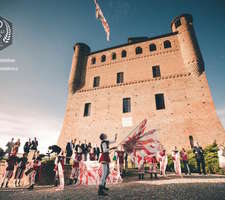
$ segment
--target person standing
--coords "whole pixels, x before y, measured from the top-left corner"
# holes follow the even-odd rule
[[[28,154],[30,150],[31,144],[31,140],[29,137],[29,140],[25,143],[24,148],[24,153],[27,153]]]
[[[85,142],[81,144],[82,152],[84,162],[85,161],[87,161],[87,147],[86,140],[83,141]]]
[[[121,145],[121,149],[117,151],[116,151],[119,162],[119,168],[121,177],[125,176],[124,175],[124,159],[125,151],[124,153],[123,148]]]
[[[166,150],[164,148],[160,153],[159,151],[158,158],[159,156],[160,168],[160,174],[164,176],[165,178],[166,176],[166,170],[168,162],[168,158],[166,154]]]
[[[6,149],[5,153],[8,154],[8,158],[9,157],[12,151],[14,144],[14,138],[12,138],[11,141],[9,141],[6,145],[7,149]]]
[[[16,156],[18,152],[20,145],[20,139],[17,140],[17,141],[13,146],[12,150],[12,154]]]
[[[55,186],[58,186],[59,184],[59,188],[57,189],[62,190],[64,189],[64,161],[65,157],[63,151],[61,151],[60,155],[57,156],[55,160],[55,169],[54,167],[55,175]]]
[[[39,156],[35,155],[34,156],[32,160],[29,164],[29,168],[25,173],[25,175],[29,176],[29,187],[26,189],[30,190],[33,190],[34,188],[35,182],[35,178],[37,174],[38,169],[41,165],[41,161]]]
[[[193,152],[195,155],[197,163],[197,169],[199,174],[201,174],[203,170],[203,174],[206,175],[205,164],[204,152],[202,148],[197,141],[196,146],[193,147]],[[201,168],[202,166],[202,170],[201,172]]]
[[[37,151],[38,143],[37,139],[36,138],[35,136],[34,139],[31,144],[31,150]]]
[[[157,178],[157,161],[156,156],[154,156],[150,158],[149,167],[150,178],[152,179],[153,177],[153,173],[155,177],[156,180]]]
[[[141,158],[138,158],[137,164],[138,162],[138,174],[139,180],[143,179],[142,180],[144,179],[145,169],[145,160],[143,156],[139,157]]]
[[[72,156],[72,168],[70,177],[69,182],[70,186],[74,182],[75,185],[77,183],[80,171],[79,166],[80,168],[79,164],[82,159],[82,157],[81,153],[75,152],[75,150]]]
[[[182,176],[181,170],[180,159],[180,154],[176,146],[175,146],[174,150],[172,152],[172,158],[174,165],[174,170],[177,175]]]
[[[109,195],[103,191],[106,190],[108,190],[105,185],[106,185],[106,180],[109,174],[110,174],[109,165],[110,161],[109,152],[110,150],[109,145],[115,143],[117,139],[117,134],[115,134],[115,138],[114,141],[111,141],[107,140],[107,135],[103,133],[101,135],[100,133],[101,147],[101,157],[100,155],[99,162],[101,163],[102,169],[102,174],[100,182],[98,191],[98,195],[104,195],[102,196]]]
[[[8,185],[8,184],[10,180],[13,175],[14,169],[14,167],[17,161],[17,157],[13,154],[12,154],[10,155],[9,156],[7,160],[6,159],[7,165],[6,170],[4,176],[1,186],[1,189],[4,185],[5,182],[5,186],[7,189]]]
[[[183,147],[182,150],[180,153],[183,164],[184,165],[185,175],[189,174],[190,176],[191,174],[188,162],[188,155],[185,149]]]
[[[20,182],[23,176],[24,172],[26,168],[27,161],[28,161],[27,157],[27,153],[24,153],[22,158],[20,158],[18,159],[18,163],[14,179],[15,179],[15,187],[16,187],[20,186]]]
[[[91,148],[89,154],[89,160],[91,161],[95,161],[96,160],[96,156],[94,152],[94,148]]]
[[[73,144],[72,143],[74,142],[71,141],[67,143],[66,148],[66,164],[69,164],[72,154],[73,150],[72,152],[73,148]]]
[[[100,149],[97,145],[96,143],[96,146],[94,148],[94,152],[96,156],[96,159],[99,160],[100,150]]]

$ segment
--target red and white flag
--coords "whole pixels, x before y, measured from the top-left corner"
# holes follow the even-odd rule
[[[99,19],[101,22],[106,33],[107,39],[107,41],[109,41],[110,33],[110,29],[108,24],[102,12],[98,3],[97,4],[97,0],[94,0],[94,1],[96,8],[96,19]]]
[[[157,137],[157,132],[155,129],[145,132],[146,124],[147,120],[143,120],[138,126],[137,128],[133,130],[131,134],[127,137],[123,143],[124,150],[131,155],[132,159],[136,161],[138,165],[141,162],[149,162],[149,161],[153,156],[157,156],[157,154],[161,149],[162,146],[159,141]]]

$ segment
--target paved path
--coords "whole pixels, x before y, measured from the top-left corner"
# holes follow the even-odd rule
[[[170,200],[210,200],[225,200],[225,176],[187,176],[183,178],[172,176],[167,177],[169,178],[160,178],[157,180],[151,180],[147,177],[142,181],[138,181],[136,177],[130,177],[125,179],[123,183],[109,186],[110,187],[109,196],[107,197],[98,197],[97,192],[97,186],[66,186],[64,191],[57,191],[54,187],[50,186],[40,187],[36,187],[34,191],[28,191],[25,189],[20,188],[16,189],[11,188],[7,189],[0,189],[0,200],[52,200],[50,199],[58,200],[70,200],[83,199],[87,200],[92,199],[116,199],[127,200],[155,199],[159,200],[163,199]]]

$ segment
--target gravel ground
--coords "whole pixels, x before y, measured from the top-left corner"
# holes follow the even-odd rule
[[[16,189],[11,188],[7,189],[4,188],[0,190],[0,200],[49,200],[53,199],[55,200],[59,199],[66,200],[70,200],[83,199],[87,200],[92,199],[124,199],[134,200],[149,199],[154,199],[161,200],[159,199],[178,200],[202,200],[200,199],[209,200],[225,200],[225,176],[211,176],[201,177],[195,176],[180,178],[172,176],[165,179],[161,178],[153,181],[146,177],[144,181],[137,181],[136,177],[126,178],[123,183],[115,185],[109,185],[110,191],[108,191],[109,196],[105,197],[99,197],[97,194],[97,186],[66,186],[64,191],[56,191],[56,189],[50,186],[41,187],[37,187],[32,191],[28,191],[22,188]]]

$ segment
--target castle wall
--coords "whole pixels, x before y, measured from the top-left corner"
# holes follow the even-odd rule
[[[99,135],[103,132],[109,135],[109,138],[113,138],[115,133],[118,133],[118,144],[135,127],[145,118],[148,120],[147,126],[147,130],[153,128],[158,130],[160,142],[170,151],[175,144],[179,148],[183,147],[190,148],[189,136],[191,136],[203,146],[210,144],[216,139],[218,143],[222,143],[225,139],[225,132],[217,116],[208,85],[202,59],[200,53],[197,49],[197,42],[192,29],[192,18],[188,15],[180,17],[182,25],[175,29],[172,23],[172,29],[174,33],[146,41],[122,46],[89,54],[85,51],[83,55],[88,63],[83,66],[85,73],[85,79],[81,88],[74,93],[69,92],[65,116],[62,131],[58,142],[61,146],[65,146],[68,141],[74,138],[78,138],[82,143],[85,138],[93,144],[99,143]],[[156,110],[155,94],[164,93],[165,109],[160,110]],[[127,97],[131,98],[131,112],[127,113],[122,113],[122,100]],[[151,70],[154,65],[160,65],[161,77],[154,78]],[[91,112],[90,116],[84,117],[84,107],[85,103],[91,103]],[[124,72],[124,82],[121,84],[116,84],[116,76],[118,72]],[[100,86],[93,89],[93,80],[95,76],[100,76]],[[148,46],[152,43],[156,44],[158,50],[150,52]],[[171,41],[171,48],[164,48],[163,42],[167,40]],[[141,47],[144,53],[135,55],[135,47]],[[127,127],[122,123],[123,119],[132,121],[132,125]],[[127,52],[127,58],[121,58],[121,52],[124,48]],[[101,62],[101,55],[106,55],[106,62]],[[116,53],[117,58],[112,60],[112,53]],[[96,58],[96,63],[92,64],[92,58]],[[75,67],[76,59],[72,65],[72,69]]]

